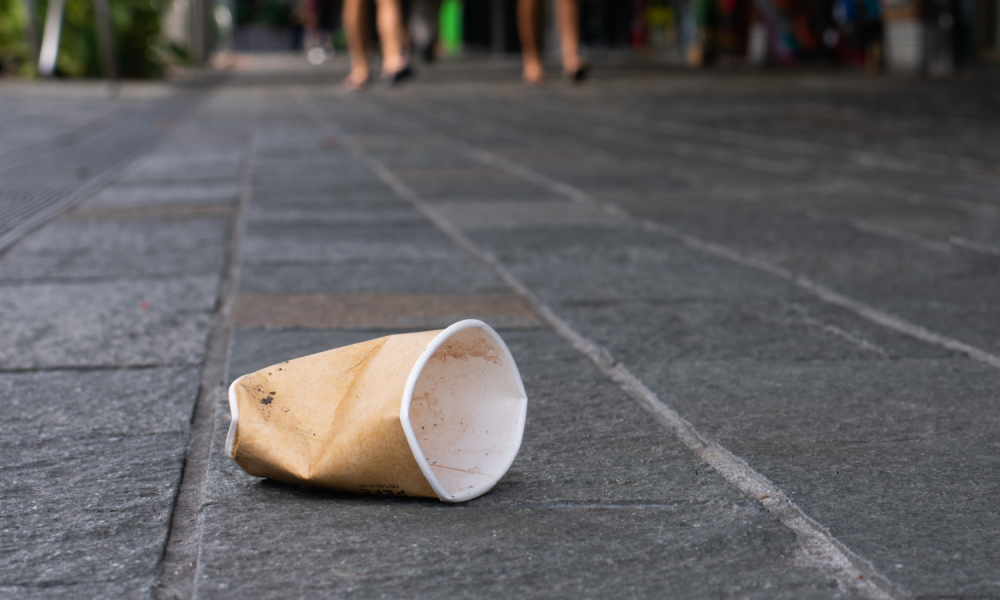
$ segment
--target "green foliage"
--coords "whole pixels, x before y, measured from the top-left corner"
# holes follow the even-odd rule
[[[331,39],[331,44],[334,49],[339,51],[347,49],[347,41],[345,32],[343,28],[338,28],[332,32]]]
[[[28,24],[28,15],[22,0],[0,0],[0,72],[6,75],[12,73],[30,77],[34,74],[34,62],[31,56],[32,52],[27,38]]]
[[[95,21],[92,2],[87,0],[66,0],[60,44],[56,62],[56,70],[60,75],[71,77],[99,76],[101,70],[95,28]],[[38,21],[44,24],[44,16]]]
[[[116,55],[119,72],[123,78],[154,78],[161,77],[164,71],[163,52],[164,41],[160,36],[160,27],[161,15],[168,5],[165,0],[110,0],[112,17],[115,34]]]
[[[156,78],[163,75],[165,50],[160,34],[160,16],[166,7],[166,0],[109,0],[118,74],[125,78]],[[97,77],[103,75],[96,30],[93,0],[66,0],[56,70],[58,75],[68,77]],[[5,71],[16,70],[25,76],[33,73],[34,66],[26,37],[27,14],[22,0],[0,0],[0,57]],[[38,0],[38,35],[40,39],[48,2],[44,0]]]
[[[235,20],[237,25],[245,25],[251,23],[262,23],[274,28],[281,28],[288,27],[291,23],[293,3],[283,0],[237,0],[235,8]]]
[[[290,25],[292,8],[290,4],[279,0],[265,0],[262,5],[258,14],[259,20],[273,28],[282,28]]]
[[[248,0],[238,0],[235,2],[234,19],[236,26],[241,26],[255,21],[257,12],[257,4]]]

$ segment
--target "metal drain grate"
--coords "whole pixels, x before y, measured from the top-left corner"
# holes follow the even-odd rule
[[[123,168],[164,135],[165,124],[175,122],[193,109],[205,95],[204,89],[184,89],[124,116],[92,134],[78,139],[71,145],[0,166],[0,252],[4,251],[29,232],[75,203],[92,195],[111,182]]]

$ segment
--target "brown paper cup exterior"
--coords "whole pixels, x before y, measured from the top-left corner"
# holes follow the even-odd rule
[[[292,360],[238,378],[228,390],[232,419],[226,446],[227,453],[249,474],[294,483],[370,494],[434,497],[447,502],[467,501],[489,491],[509,468],[520,448],[528,403],[517,367],[506,345],[492,328],[478,320],[465,320],[440,331],[395,335]]]

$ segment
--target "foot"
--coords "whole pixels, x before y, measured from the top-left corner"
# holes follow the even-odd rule
[[[525,62],[523,70],[523,81],[530,86],[538,85],[544,82],[545,76],[543,66],[539,63],[531,63]]]
[[[584,64],[573,70],[564,70],[564,76],[568,82],[575,84],[581,83],[586,80],[588,73],[587,67]]]
[[[577,58],[564,60],[563,69],[564,76],[570,83],[579,83],[585,80],[587,75],[587,66],[578,56]]]
[[[343,81],[344,87],[349,91],[361,91],[367,86],[368,80],[368,75],[366,72],[356,71],[352,71]]]

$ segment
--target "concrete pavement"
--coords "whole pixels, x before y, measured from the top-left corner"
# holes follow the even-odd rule
[[[512,66],[445,63],[403,89],[347,95],[333,84],[341,66],[238,73],[200,95],[197,106],[104,186],[0,255],[0,384],[10,400],[2,418],[0,595],[15,597],[469,597],[495,594],[541,597],[896,598],[1000,597],[998,483],[1000,240],[997,91],[986,82],[871,79],[850,75],[702,75],[609,69],[581,88],[522,89]],[[224,386],[240,375],[287,359],[396,332],[436,328],[467,316],[492,322],[508,342],[524,378],[530,407],[521,455],[492,493],[465,504],[357,497],[261,480],[244,474],[222,452],[229,421]],[[115,105],[82,103],[76,127],[115,121]],[[43,91],[8,91],[5,103]],[[32,133],[42,141],[65,132]]]

